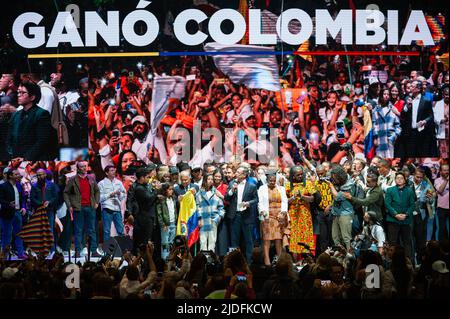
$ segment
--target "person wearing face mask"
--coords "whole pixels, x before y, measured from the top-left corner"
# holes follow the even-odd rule
[[[355,81],[354,84],[354,98],[357,99],[362,99],[364,97],[364,93],[363,86],[361,81]]]

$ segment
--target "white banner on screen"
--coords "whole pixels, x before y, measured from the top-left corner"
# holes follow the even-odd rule
[[[220,55],[214,55],[213,59],[216,65],[222,72],[228,76],[233,83],[244,84],[249,88],[260,89],[265,89],[271,91],[279,91],[281,88],[279,81],[277,61],[275,55],[270,53],[274,51],[272,47],[266,47],[246,45],[224,45],[217,43],[207,43],[204,48],[206,52],[237,52],[254,51],[267,52],[267,55],[255,55],[253,56],[244,54]]]

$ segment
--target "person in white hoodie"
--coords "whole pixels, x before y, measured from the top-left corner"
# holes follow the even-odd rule
[[[280,256],[282,249],[282,241],[284,233],[284,228],[287,227],[288,211],[288,203],[285,188],[276,184],[276,174],[271,174],[267,176],[267,184],[262,185],[258,190],[258,195],[259,201],[258,205],[259,217],[261,221],[261,232],[263,241],[264,261],[265,265],[270,265],[269,248],[270,250],[270,242],[274,239],[277,256]]]

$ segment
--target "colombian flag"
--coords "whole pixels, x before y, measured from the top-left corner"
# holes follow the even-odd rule
[[[180,210],[178,219],[177,230],[177,235],[182,235],[186,237],[188,241],[188,247],[190,247],[194,244],[199,240],[199,235],[198,214],[194,195],[189,191],[187,191],[180,203]]]
[[[375,147],[373,139],[373,135],[372,118],[371,113],[367,108],[365,104],[363,107],[364,138],[365,138],[364,142],[365,146],[364,151],[366,159],[370,160],[374,157],[375,153]]]

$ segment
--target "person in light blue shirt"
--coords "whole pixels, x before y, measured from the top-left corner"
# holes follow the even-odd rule
[[[217,237],[217,228],[219,223],[225,214],[223,202],[221,198],[217,195],[212,174],[207,174],[203,180],[202,187],[196,195],[196,203],[199,216],[200,234],[200,245],[202,250],[214,251]]]
[[[341,245],[345,246],[348,250],[350,247],[350,242],[352,238],[352,227],[355,211],[353,204],[346,198],[344,193],[350,193],[351,196],[360,198],[362,196],[357,191],[357,187],[353,181],[341,166],[336,166],[330,171],[332,182],[330,182],[330,187],[334,200],[331,208],[331,212],[333,217],[332,230],[332,237],[333,241],[336,246]]]
[[[123,201],[126,199],[126,191],[121,181],[116,178],[116,170],[114,166],[108,165],[105,169],[106,178],[99,182],[100,198],[100,202],[102,210],[103,230],[104,242],[106,242],[110,239],[111,229],[111,224],[114,223],[115,228],[119,236],[124,236],[124,226],[122,212]]]

